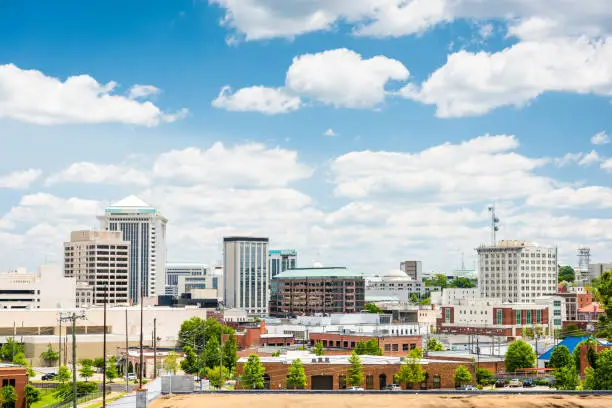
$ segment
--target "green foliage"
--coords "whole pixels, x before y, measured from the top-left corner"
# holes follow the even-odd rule
[[[574,282],[575,278],[575,272],[574,270],[571,266],[567,265],[566,266],[562,266],[559,268],[558,277],[558,282],[566,281],[567,282]]]
[[[587,335],[587,333],[577,327],[576,324],[571,323],[561,329],[559,333],[559,338],[564,339],[562,338],[571,337],[576,337],[583,336]]]
[[[93,376],[94,372],[93,368],[92,367],[92,360],[83,360],[81,363],[80,377],[85,378],[85,382],[86,381]]]
[[[554,375],[555,378],[554,387],[559,390],[575,390],[579,382],[579,378],[572,361],[569,365],[563,366],[555,370]]]
[[[93,366],[100,370],[103,369],[104,365],[104,358],[102,357],[100,357],[93,360]]]
[[[238,360],[237,354],[238,346],[236,337],[233,330],[228,334],[228,338],[223,343],[222,349],[223,359],[223,365],[231,371],[236,367],[237,360]]]
[[[178,362],[177,364],[178,357],[177,353],[173,351],[169,351],[167,356],[166,357],[163,362],[163,369],[175,375],[178,368]]]
[[[448,287],[448,279],[446,275],[442,274],[437,274],[432,278],[428,278],[424,279],[425,286],[428,286],[439,287],[443,289]]]
[[[431,337],[427,342],[427,343],[426,347],[428,351],[443,351],[444,349],[443,345],[442,344],[437,338],[433,337]]]
[[[411,303],[417,304],[419,301],[419,295],[418,297],[417,293],[411,293],[410,297],[409,299]]]
[[[599,317],[599,321],[597,327],[598,330],[595,336],[606,338],[612,341],[612,271],[607,271],[603,273],[596,292],[596,296],[604,310],[605,313]]]
[[[428,297],[421,299],[418,303],[418,304],[423,306],[432,304],[431,303],[431,298],[429,297]]]
[[[40,401],[42,398],[42,394],[40,390],[36,387],[30,384],[26,384],[24,392],[25,393],[26,407],[30,407],[33,403]]]
[[[50,343],[48,347],[47,351],[43,352],[40,356],[42,360],[43,360],[49,364],[51,364],[59,360],[59,353],[53,350],[53,349]]]
[[[106,378],[111,382],[116,378],[118,377],[117,369],[116,364],[116,358],[113,356],[108,359],[106,369]]]
[[[180,367],[184,373],[189,374],[194,374],[198,373],[199,369],[199,365],[198,358],[194,351],[192,347],[187,345],[183,349],[185,353],[185,357],[180,363]]]
[[[532,368],[534,365],[536,360],[536,356],[531,346],[527,343],[521,340],[516,340],[510,344],[505,356],[505,364],[506,372],[513,372],[523,368]]]
[[[478,368],[476,371],[476,376],[477,384],[484,385],[490,385],[494,383],[495,382],[495,378],[492,372],[487,369],[482,368]]]
[[[319,342],[316,342],[313,349],[313,353],[318,356],[322,356],[325,354],[325,350],[321,341],[317,341]]]
[[[217,388],[221,388],[224,382],[230,378],[230,371],[226,366],[221,370],[221,366],[217,366],[212,368],[206,368],[206,377],[210,380],[210,385]]]
[[[362,341],[359,341],[354,348],[354,352],[359,355],[374,355],[378,356],[382,355],[382,349],[379,347],[377,339],[373,338],[366,342]]]
[[[287,378],[286,379],[287,389],[302,389],[305,387],[307,380],[303,364],[300,359],[294,359],[288,370]]]
[[[585,372],[586,377],[584,387],[585,389],[600,390],[612,390],[612,349],[602,350],[598,357],[597,363],[595,368],[587,368]]]
[[[216,338],[218,342],[220,341],[221,333],[229,334],[235,332],[232,328],[223,325],[212,318],[204,320],[198,317],[192,317],[192,318],[183,322],[179,331],[179,344],[182,349],[187,345],[188,345],[194,348],[196,352],[203,350],[205,344],[209,342],[211,338]]]
[[[347,375],[346,381],[349,386],[360,386],[363,381],[363,373],[361,360],[355,349],[353,351],[349,359],[350,366],[348,370]]]
[[[205,368],[213,368],[220,365],[221,359],[221,353],[219,340],[215,337],[211,337],[206,344],[203,354],[204,364]]]
[[[364,305],[364,309],[363,310],[369,312],[367,313],[382,314],[383,312],[383,310],[375,304],[373,303],[369,303]]]
[[[464,277],[458,277],[448,282],[448,287],[453,288],[473,288],[477,287],[477,280],[475,279],[471,279]]]
[[[279,357],[281,355],[281,351],[279,350],[276,351],[272,353],[272,357]]]
[[[62,383],[56,390],[55,395],[60,401],[64,401],[73,399],[73,388],[72,383]],[[86,382],[76,382],[77,394],[77,398],[85,395],[93,393],[98,391],[99,389],[97,384],[93,382],[92,383]]]
[[[264,378],[265,368],[256,354],[250,354],[247,361],[244,365],[243,372],[241,379],[242,386],[246,389],[264,389]]]
[[[14,338],[10,337],[6,339],[6,343],[4,343],[0,349],[0,353],[1,359],[7,361],[12,362],[16,354],[20,353],[24,353],[25,349],[23,344],[16,342]]]
[[[455,370],[454,379],[455,384],[460,386],[464,385],[469,384],[472,382],[472,376],[468,369],[463,365],[459,365]]]
[[[420,348],[416,348],[411,350],[404,362],[400,367],[399,371],[395,375],[395,381],[399,384],[405,384],[406,388],[410,388],[414,384],[422,383],[426,378],[426,374],[421,365],[420,362],[423,356],[423,352]]]
[[[570,366],[574,367],[574,361],[571,354],[566,346],[562,345],[557,345],[553,350],[549,363],[549,367],[552,368],[558,369],[563,367]]]
[[[13,386],[7,385],[0,389],[0,401],[2,408],[13,408],[18,398],[17,392]]]
[[[59,368],[56,379],[61,383],[65,383],[71,379],[72,374],[68,368],[67,366],[63,365],[59,367]]]

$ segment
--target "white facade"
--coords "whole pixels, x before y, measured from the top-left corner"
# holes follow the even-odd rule
[[[186,291],[180,289],[179,282],[180,277],[200,277],[206,286],[204,288],[212,288],[213,284],[213,277],[209,266],[201,263],[167,263],[165,267],[166,274],[165,293],[167,295],[175,295],[179,296]]]
[[[60,267],[53,265],[44,265],[39,267],[38,273],[29,273],[23,268],[0,274],[0,309],[28,309],[57,308],[75,308],[75,291],[76,283],[74,278],[65,278]]]
[[[212,268],[213,284],[213,288],[216,283],[218,301],[223,302],[224,298],[224,269],[222,265],[217,265]]]
[[[89,298],[92,304],[103,304],[105,295],[107,304],[129,304],[129,258],[130,242],[124,241],[121,232],[85,230],[71,232],[70,241],[64,243],[64,277],[74,277],[78,283],[87,283],[91,289],[91,293],[87,293],[82,285],[78,292],[77,306],[86,306],[85,301]]]
[[[166,232],[167,219],[160,214],[157,209],[151,206],[135,196],[130,196],[106,208],[104,215],[98,217],[101,223],[101,228],[110,231],[122,231],[123,239],[131,244],[129,262],[130,300],[137,304],[143,294],[145,297],[165,294]]]
[[[273,250],[269,250],[269,268],[271,279],[280,273],[290,269],[295,269],[297,264],[297,251],[294,249],[285,249],[277,250],[271,249]]]
[[[413,279],[405,273],[399,270],[393,270],[382,274],[365,277],[366,288],[365,293],[365,298],[379,298],[392,297],[396,298],[401,302],[408,302],[413,293],[417,294],[420,298],[431,291],[435,290],[435,288],[425,286],[424,282]]]
[[[532,303],[537,298],[546,294],[556,293],[558,268],[557,248],[552,248],[537,246],[531,243],[522,241],[501,241],[495,246],[484,246],[477,248],[479,263],[479,287],[481,295],[485,297],[500,298],[504,301],[518,303]]]
[[[249,313],[258,314],[267,314],[269,309],[269,288],[270,280],[268,256],[268,238],[248,237],[224,237],[224,303],[226,307],[244,309]]]

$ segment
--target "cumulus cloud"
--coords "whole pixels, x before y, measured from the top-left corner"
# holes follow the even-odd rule
[[[606,132],[602,131],[591,137],[591,143],[595,145],[602,145],[607,144],[611,141],[609,136]]]
[[[217,98],[213,102],[213,106],[235,111],[256,111],[268,114],[285,113],[296,110],[302,105],[301,98],[337,107],[354,108],[372,108],[383,102],[387,93],[385,86],[391,81],[405,81],[409,76],[409,72],[401,62],[381,55],[366,59],[356,52],[346,49],[336,49],[313,54],[307,54],[295,57],[286,75],[284,88],[270,88],[259,86],[243,88],[233,93],[228,86],[224,87]]]
[[[0,176],[0,188],[17,189],[24,189],[29,188],[31,184],[37,180],[42,174],[42,170],[38,169],[28,169],[28,170],[12,172],[8,174]]]
[[[138,84],[131,87],[129,91],[129,99],[146,98],[156,95],[160,93],[160,89],[154,86],[150,85],[138,85]]]
[[[324,136],[331,137],[335,136],[337,134],[333,131],[334,130],[330,128],[326,130],[323,134]]]
[[[581,152],[577,153],[569,153],[565,154],[562,158],[558,158],[554,160],[555,164],[559,167],[562,167],[571,164],[576,164],[580,166],[589,166],[604,161],[604,158],[601,157],[597,151],[593,150],[586,154]]]
[[[188,111],[184,109],[174,113],[166,113],[149,101],[142,102],[115,93],[118,86],[117,82],[100,83],[90,76],[86,75],[71,76],[64,81],[48,76],[38,70],[23,70],[12,64],[0,65],[0,118],[7,118],[42,125],[49,125],[83,123],[122,123],[147,126],[156,126],[162,123],[174,122],[184,117]],[[138,85],[130,90],[141,97],[144,93],[149,95],[154,87]]]
[[[103,184],[109,184],[113,185],[120,184],[139,186],[148,185],[150,181],[149,176],[144,172],[130,167],[126,165],[106,164],[93,163],[89,162],[78,162],[72,164],[59,172],[51,175],[46,180],[46,184],[50,185],[67,182],[78,183]]]

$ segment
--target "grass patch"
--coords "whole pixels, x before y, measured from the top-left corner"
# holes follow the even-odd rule
[[[60,402],[61,401],[54,396],[55,389],[41,389],[41,400],[31,405],[31,408],[43,408]]]
[[[111,397],[107,397],[106,402],[108,404],[117,400],[121,398],[127,394],[123,392],[115,395]],[[99,401],[85,406],[84,408],[98,408],[102,407],[102,403],[103,402]]]

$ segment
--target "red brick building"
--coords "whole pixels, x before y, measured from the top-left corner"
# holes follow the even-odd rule
[[[237,344],[239,349],[246,349],[255,346],[289,346],[294,344],[295,340],[293,334],[267,334],[267,331],[264,320],[259,322],[243,323],[235,324]]]
[[[28,380],[27,371],[25,367],[0,364],[0,388],[9,385],[14,387],[18,396],[18,399],[15,405],[16,408],[21,408],[25,407],[24,391]]]
[[[346,380],[347,372],[350,367],[347,355],[318,357],[313,355],[299,356],[304,365],[307,382],[305,389],[326,390],[339,390],[347,388]],[[394,383],[394,377],[401,367],[402,362],[400,358],[381,356],[361,356],[364,380],[361,386],[365,389],[379,390],[390,384]],[[421,363],[427,375],[426,381],[412,388],[419,389],[455,389],[454,377],[455,370],[459,365],[463,365],[469,369],[474,381],[476,365],[470,362],[443,360],[422,360]],[[269,389],[281,389],[286,388],[286,378],[288,369],[294,357],[282,356],[278,357],[260,357],[265,369],[265,387]],[[494,373],[503,368],[503,361],[498,362],[481,362],[479,367],[488,369]],[[237,364],[237,377],[241,375],[247,358],[241,358]],[[237,389],[241,386],[238,380]]]
[[[388,355],[405,356],[411,350],[415,348],[422,348],[422,336],[385,336],[363,335],[332,333],[309,333],[309,339],[311,346],[320,341],[325,349],[338,349],[351,350],[355,348],[356,344],[360,341],[366,342],[372,339],[377,340],[379,346],[382,350],[384,355]]]

